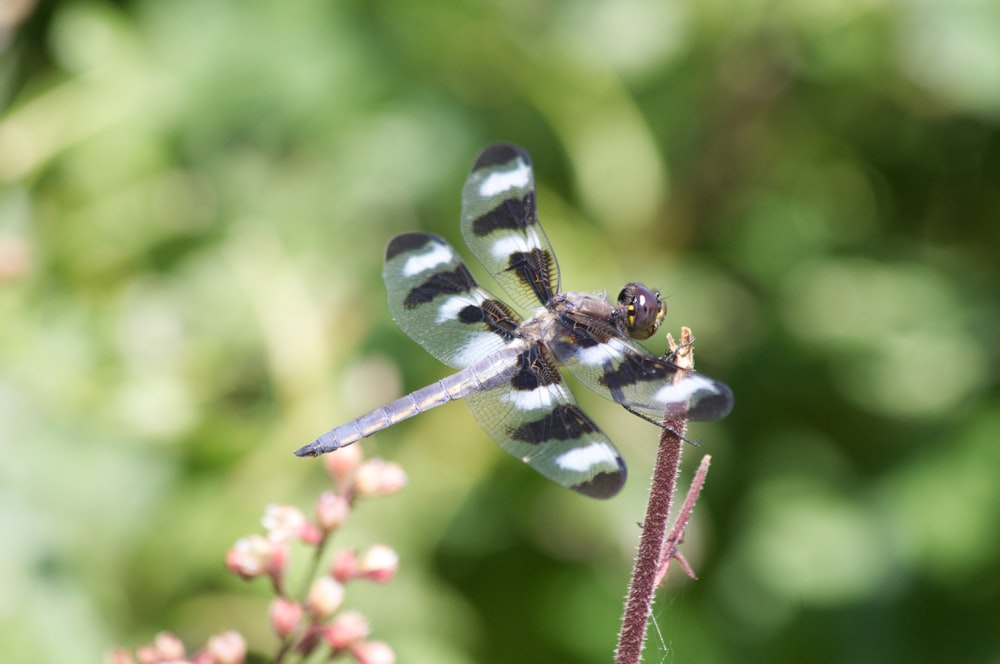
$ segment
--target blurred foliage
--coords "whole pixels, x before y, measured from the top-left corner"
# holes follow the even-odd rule
[[[559,255],[565,288],[614,291],[630,278],[659,286],[669,298],[668,328],[694,327],[700,369],[732,385],[738,408],[724,422],[696,427],[687,462],[711,452],[713,468],[684,547],[701,580],[674,579],[660,595],[648,661],[772,662],[1000,661],[1000,397],[997,378],[1000,313],[1000,5],[989,0],[709,2],[646,0],[463,2],[56,0],[0,3],[0,449],[0,506],[6,535],[0,556],[0,649],[6,661],[95,661],[114,643],[133,645],[168,627],[196,646],[210,633],[240,628],[256,648],[274,648],[264,623],[265,590],[230,578],[221,564],[226,547],[255,526],[266,502],[309,504],[325,485],[321,467],[290,452],[326,429],[446,372],[392,326],[379,276],[383,247],[395,232],[426,228],[458,242],[459,197],[467,167],[482,144],[503,138],[527,146],[536,163],[541,217]],[[627,457],[633,476],[621,498],[597,504],[548,483],[495,448],[458,404],[421,416],[362,444],[404,464],[412,481],[404,495],[358,511],[343,542],[385,541],[402,554],[398,580],[353,599],[405,662],[609,662],[657,434],[612,404],[579,394]]]

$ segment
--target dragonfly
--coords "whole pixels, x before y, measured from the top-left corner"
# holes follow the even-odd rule
[[[467,246],[517,307],[531,314],[525,319],[514,308],[479,285],[457,252],[439,235],[411,231],[394,237],[387,246],[383,275],[391,314],[397,326],[434,357],[459,371],[331,430],[294,452],[301,457],[316,456],[342,448],[404,420],[451,401],[463,398],[480,426],[506,451],[549,479],[588,497],[609,498],[617,494],[626,482],[627,466],[613,443],[576,402],[561,372],[562,368],[592,390],[662,428],[675,417],[705,422],[720,419],[731,411],[734,397],[727,385],[651,353],[636,341],[650,338],[662,323],[667,308],[659,293],[637,282],[626,284],[613,304],[605,296],[562,291],[556,256],[538,220],[532,162],[525,149],[506,142],[484,147],[473,163],[462,193],[461,232]]]

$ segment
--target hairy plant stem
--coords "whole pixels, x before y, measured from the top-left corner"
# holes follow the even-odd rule
[[[649,499],[627,597],[615,657],[615,664],[636,664],[640,661],[661,563],[661,554],[665,548],[667,525],[680,462],[686,420],[667,421],[660,439],[660,444],[654,469]]]
[[[668,539],[667,525],[676,484],[687,423],[687,419],[668,419],[664,423],[653,473],[649,499],[622,620],[622,625],[615,654],[615,664],[636,664],[640,662],[655,591],[661,581],[666,565],[671,558],[677,556],[676,548],[694,503],[690,495],[685,504],[687,508]],[[682,328],[680,345],[667,335],[675,363],[682,368],[692,368],[691,333],[688,328]],[[701,472],[697,487],[693,485],[692,492],[695,498],[705,475]],[[680,557],[683,566],[688,569],[686,562]],[[707,473],[707,464],[703,461],[703,467]]]

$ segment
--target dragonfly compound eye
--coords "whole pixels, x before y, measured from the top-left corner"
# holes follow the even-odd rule
[[[626,327],[630,336],[637,339],[647,339],[652,336],[661,324],[666,312],[666,306],[658,292],[636,282],[631,282],[624,287],[618,297],[618,304],[625,307],[626,321]]]

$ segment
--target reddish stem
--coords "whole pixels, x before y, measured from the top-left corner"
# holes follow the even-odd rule
[[[662,579],[661,570],[671,556],[677,557],[676,549],[694,501],[690,496],[685,505],[690,507],[677,524],[672,535],[673,541],[667,539],[667,525],[678,473],[686,428],[687,419],[670,419],[665,421],[661,436],[651,484],[650,495],[622,620],[622,626],[615,655],[615,664],[636,664],[640,662],[655,591]],[[675,364],[683,368],[693,368],[692,337],[689,328],[682,328],[680,345],[667,335]],[[700,481],[696,487],[700,491]],[[689,569],[683,560],[682,565]]]
[[[664,549],[661,553],[661,564],[656,581],[656,588],[661,585],[669,569],[670,560],[676,559],[689,577],[696,580],[696,576],[685,558],[678,548],[683,541],[684,532],[700,493],[706,477],[711,459],[711,455],[704,455],[690,486],[687,495],[675,521],[674,526],[670,534],[666,539]]]
[[[661,555],[665,545],[668,519],[680,461],[686,420],[667,421],[662,433],[652,480],[650,495],[622,621],[622,627],[615,656],[615,664],[636,664],[640,661],[655,590],[660,569]]]

